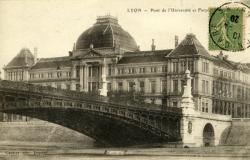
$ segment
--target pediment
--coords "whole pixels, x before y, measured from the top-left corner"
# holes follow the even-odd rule
[[[86,53],[83,57],[85,58],[96,57],[100,57],[104,56],[100,53],[96,51],[92,50],[90,50],[90,51]]]

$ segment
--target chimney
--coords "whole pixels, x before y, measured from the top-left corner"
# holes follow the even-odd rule
[[[218,56],[218,58],[222,60],[224,56],[223,52],[221,50]]]
[[[140,45],[137,46],[137,51],[140,51]]]
[[[224,57],[225,60],[228,60],[228,57],[230,56],[226,55]]]
[[[178,37],[179,36],[175,35],[175,49],[178,45]]]
[[[156,45],[155,47],[154,40],[155,39],[152,39],[152,43],[151,48],[152,51],[155,51]]]
[[[90,44],[90,49],[93,49],[94,47],[93,43]]]
[[[36,46],[34,49],[34,64],[38,63],[37,62],[37,50],[38,50]]]
[[[25,55],[25,65],[27,65],[28,64],[27,55],[26,53]]]

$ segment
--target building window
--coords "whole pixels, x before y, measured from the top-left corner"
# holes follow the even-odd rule
[[[80,91],[80,84],[76,84],[76,91]],[[90,86],[90,85],[89,84],[89,86]],[[90,91],[90,90],[89,89],[89,91]]]
[[[151,81],[150,83],[150,87],[151,93],[155,93],[156,89],[156,81]]]
[[[178,91],[178,80],[173,80],[173,92],[177,93]]]
[[[162,101],[162,105],[165,107],[167,107],[168,104],[167,101],[168,103],[167,98],[163,98],[161,99]]]
[[[70,90],[70,84],[67,84],[66,87],[67,90]]]
[[[205,84],[206,86],[205,82],[206,84],[205,80],[202,80],[202,93],[206,93],[205,90]]]
[[[223,71],[221,69],[220,74],[220,76],[223,77]]]
[[[134,92],[135,90],[135,82],[129,82],[129,86],[128,91],[130,92]]]
[[[48,78],[52,78],[53,77],[53,73],[48,73]]]
[[[122,82],[118,82],[118,91],[122,91],[123,89],[123,83]]]
[[[91,77],[92,75],[92,67],[90,65],[88,68],[88,77]],[[79,73],[79,75],[80,75],[80,74]]]
[[[205,102],[202,102],[202,112],[205,112]]]
[[[111,83],[107,83],[107,90],[109,91],[113,90],[112,89]]]
[[[92,85],[91,91],[97,91],[98,89],[98,83],[97,82],[93,82],[91,83]]]
[[[30,74],[30,79],[34,79],[35,78],[35,74],[33,73]]]
[[[155,98],[151,98],[151,104],[155,104]]]
[[[166,66],[162,66],[162,72],[167,72],[168,70],[167,64]]]
[[[210,63],[206,62],[206,68],[205,66],[206,70],[206,73],[209,73],[209,64]]]
[[[173,107],[177,107],[178,104],[175,100],[173,103]]]
[[[146,72],[144,67],[142,68],[140,68],[139,71],[141,73],[145,73]]]
[[[210,82],[206,81],[206,85],[205,92],[208,93],[209,93],[209,83]]]
[[[173,62],[173,71],[174,73],[178,73],[178,62]]]
[[[98,77],[99,74],[99,67],[98,66],[92,66],[92,73],[91,73],[92,75],[91,75],[92,77]],[[108,71],[109,72],[109,71]],[[111,73],[111,72],[110,72]],[[109,73],[108,74],[109,74]]]
[[[57,85],[58,90],[59,89],[61,89],[61,84],[59,82]]]
[[[57,76],[58,78],[62,76],[62,73],[61,72],[57,72]]]
[[[76,77],[80,77],[80,66],[76,66]]]
[[[133,74],[136,73],[136,68],[132,68],[132,72]]]
[[[180,72],[184,72],[186,68],[185,69],[186,66],[185,61],[181,61],[180,64]]]
[[[162,84],[161,89],[162,87],[162,92],[165,93],[167,92],[167,80],[162,80],[161,86]]]
[[[129,68],[128,71],[130,75],[132,72],[132,68]]]
[[[67,77],[71,77],[71,72],[66,72]]]
[[[208,103],[205,103],[205,112],[209,113],[208,112]]]
[[[192,61],[188,61],[188,68],[191,74],[192,73],[194,72],[194,62]]]
[[[24,72],[22,70],[21,75],[21,80],[23,80],[23,78]]]
[[[151,72],[156,72],[157,70],[157,68],[155,67],[151,67]]]
[[[209,63],[207,62],[202,62],[202,72],[209,73]]]
[[[208,94],[209,92],[209,82],[205,80],[202,80],[202,93],[204,93]]]
[[[139,89],[141,90],[139,91],[144,93],[145,91],[145,82],[144,81],[140,81],[139,83],[140,87]]]
[[[214,75],[218,75],[219,74],[218,69],[214,68]]]
[[[122,70],[118,68],[118,74],[119,76],[122,72],[120,71]]]
[[[108,64],[108,75],[111,76],[112,72],[112,64]]]
[[[136,73],[136,68],[130,68],[128,69],[129,73],[129,74],[133,74]]]

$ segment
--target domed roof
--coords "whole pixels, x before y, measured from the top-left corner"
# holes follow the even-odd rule
[[[7,65],[6,68],[11,67],[15,67],[30,66],[33,64],[34,64],[34,57],[30,50],[27,48],[23,48]]]
[[[118,47],[125,50],[132,51],[138,50],[137,49],[137,45],[134,39],[133,38],[129,33],[122,29],[118,22],[117,18],[110,16],[102,16],[97,18],[97,22],[91,27],[82,33],[78,39],[76,43],[76,49],[85,49],[89,48],[92,43],[94,48],[113,47]]]

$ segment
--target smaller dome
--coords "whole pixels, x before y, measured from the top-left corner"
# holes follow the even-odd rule
[[[30,50],[27,48],[23,48],[7,65],[6,68],[11,67],[17,67],[30,66],[34,64],[34,57]]]

